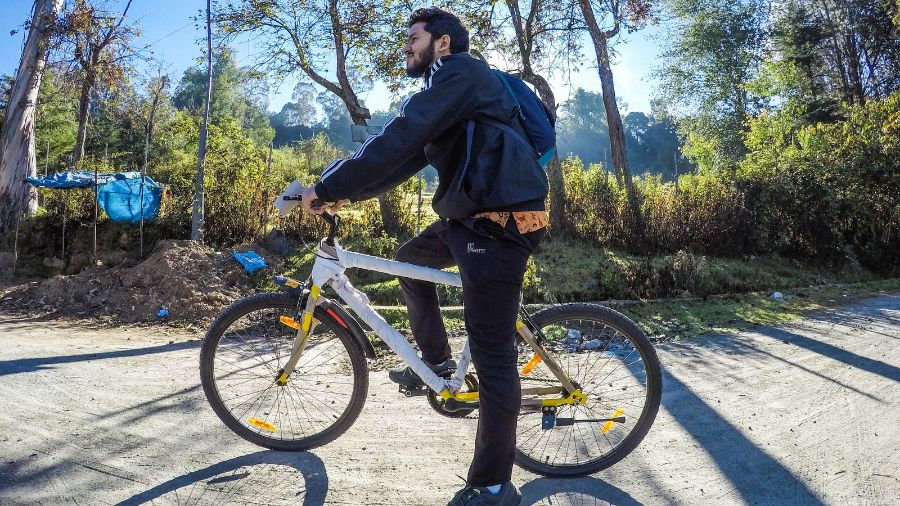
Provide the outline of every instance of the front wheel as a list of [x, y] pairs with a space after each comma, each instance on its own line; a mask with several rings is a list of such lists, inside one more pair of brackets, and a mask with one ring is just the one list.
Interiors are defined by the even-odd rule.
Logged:
[[297, 298], [281, 293], [265, 293], [241, 299], [230, 306], [217, 318], [205, 337], [200, 356], [201, 381], [205, 395], [216, 414], [235, 433], [254, 444], [276, 450], [301, 451], [324, 445], [344, 433], [357, 418], [363, 406], [368, 387], [368, 371], [364, 353], [346, 330], [324, 309], [316, 307], [310, 336], [298, 363], [284, 386], [274, 382], [290, 356], [296, 330], [281, 321], [281, 317], [294, 318], [297, 312]]
[[[577, 476], [593, 473], [613, 465], [634, 450], [648, 432], [659, 410], [662, 382], [660, 365], [655, 351], [649, 340], [635, 323], [620, 313], [596, 304], [574, 303], [549, 307], [534, 314], [531, 321], [545, 338], [543, 346], [559, 367], [587, 397], [587, 403], [561, 406], [550, 412], [556, 417], [552, 428], [545, 428], [544, 415], [540, 410], [522, 411], [517, 424], [516, 462], [523, 467], [537, 473], [550, 476]], [[519, 344], [519, 366], [522, 388], [553, 387], [561, 384], [543, 361], [528, 372], [526, 365], [535, 363], [532, 349], [522, 340]]]

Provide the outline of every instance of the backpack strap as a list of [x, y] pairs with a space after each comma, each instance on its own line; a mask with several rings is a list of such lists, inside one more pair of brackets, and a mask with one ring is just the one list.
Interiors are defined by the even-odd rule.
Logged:
[[556, 153], [557, 149], [556, 144], [554, 146], [541, 155], [538, 161], [541, 166], [544, 167], [548, 164]]
[[521, 135], [520, 133], [510, 126], [506, 124], [484, 119], [486, 120], [479, 120], [479, 122], [492, 126], [512, 135], [516, 139], [529, 147], [536, 158], [538, 157], [539, 153], [536, 152], [530, 142]]

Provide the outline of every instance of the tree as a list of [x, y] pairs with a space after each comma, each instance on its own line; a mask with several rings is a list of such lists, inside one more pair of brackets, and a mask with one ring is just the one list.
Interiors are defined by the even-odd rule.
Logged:
[[669, 115], [656, 104], [651, 105], [652, 110], [650, 115], [640, 112], [631, 112], [625, 117], [624, 122], [629, 159], [633, 167], [648, 172], [662, 175], [666, 179], [672, 180], [685, 164], [679, 160], [678, 152], [680, 147], [675, 124]]
[[685, 150], [689, 157], [707, 159], [714, 169], [733, 174], [737, 161], [742, 158], [746, 150], [743, 142], [747, 119], [756, 109], [746, 85], [756, 75], [763, 58], [763, 48], [767, 39], [767, 0], [740, 0], [732, 2], [709, 2], [705, 0], [668, 0], [665, 6], [671, 18], [669, 32], [664, 35], [668, 48], [662, 55], [663, 65], [657, 70], [661, 81], [660, 96], [668, 103], [678, 108], [682, 133], [687, 140]]
[[[268, 88], [262, 75], [247, 68], [238, 68], [230, 51], [226, 49], [213, 56], [213, 86], [210, 107], [210, 122], [217, 125], [225, 118], [235, 118], [241, 126], [258, 145], [267, 145], [275, 134], [270, 125], [267, 112], [268, 102]], [[193, 67], [186, 70], [173, 95], [173, 106], [188, 111], [193, 117], [202, 114], [205, 103], [207, 80], [206, 68]]]
[[[514, 33], [514, 54], [518, 56], [520, 78], [534, 86], [543, 103], [556, 116], [557, 105], [555, 96], [546, 77], [536, 69], [539, 64], [545, 64], [550, 59], [564, 55], [572, 58], [578, 54], [577, 38], [573, 36], [576, 20], [572, 12], [573, 4], [569, 3], [564, 6], [560, 0], [506, 0], [511, 25]], [[550, 184], [551, 230], [564, 235], [569, 227], [565, 204], [564, 181], [558, 152], [547, 166]]]
[[72, 76], [61, 69], [56, 72], [48, 68], [42, 80], [39, 95], [35, 123], [35, 140], [39, 174], [43, 169], [54, 170], [68, 162], [77, 135], [77, 105], [78, 93], [77, 84], [73, 82]]
[[[374, 0], [326, 0], [322, 3], [305, 0], [242, 0], [232, 3], [216, 3], [215, 23], [226, 37], [252, 33], [263, 41], [263, 58], [259, 63], [278, 75], [289, 75], [299, 68], [306, 77], [340, 99], [346, 108], [354, 125], [365, 126], [371, 115], [357, 96], [359, 81], [354, 82], [354, 76], [364, 72], [375, 72], [379, 65], [377, 58], [389, 56], [374, 48], [385, 45], [389, 46], [402, 35], [393, 31], [392, 16], [397, 13]], [[384, 198], [379, 197], [379, 204], [385, 230], [397, 232], [400, 222], [399, 215]], [[333, 69], [335, 80], [325, 77]]]
[[13, 85], [15, 80], [13, 76], [3, 75], [0, 78], [0, 129], [5, 121], [6, 113], [8, 108], [10, 96], [12, 92]]
[[820, 100], [862, 105], [869, 99], [882, 99], [900, 88], [900, 39], [891, 20], [892, 6], [883, 0], [817, 0], [812, 2], [791, 0], [776, 12], [774, 40], [777, 54], [781, 60], [797, 68], [795, 86], [811, 98], [813, 106]]
[[579, 88], [570, 95], [569, 99], [561, 104], [559, 119], [557, 124], [558, 148], [560, 155], [564, 157], [571, 155], [577, 156], [586, 166], [592, 163], [603, 163], [609, 170], [608, 155], [609, 135], [602, 95]]
[[[623, 3], [618, 0], [599, 1], [579, 0], [579, 4], [587, 30], [594, 47], [607, 121], [609, 128], [612, 162], [625, 188], [629, 206], [632, 216], [635, 235], [640, 247], [644, 247], [645, 242], [643, 222], [638, 197], [633, 184], [631, 170], [627, 158], [624, 129], [616, 100], [615, 87], [611, 67], [609, 46], [611, 40], [617, 37], [622, 27], [631, 30], [642, 28], [650, 18], [650, 0], [628, 0]], [[608, 21], [612, 26], [603, 30], [597, 20], [597, 13], [601, 14], [601, 21]]]
[[51, 34], [63, 0], [38, 0], [35, 4], [33, 16], [29, 25], [29, 31], [16, 77], [10, 91], [5, 120], [0, 131], [0, 234], [15, 228], [21, 215], [27, 210], [32, 211], [36, 209], [36, 193], [24, 181], [24, 177], [36, 174], [34, 131], [35, 107], [46, 62]]
[[132, 0], [128, 0], [120, 16], [113, 15], [109, 11], [98, 9], [88, 0], [76, 0], [72, 9], [66, 13], [61, 23], [62, 46], [70, 48], [75, 63], [81, 72], [81, 92], [79, 104], [78, 131], [72, 159], [75, 164], [83, 159], [86, 141], [90, 102], [95, 87], [101, 83], [110, 87], [124, 78], [126, 61], [135, 55], [130, 46], [132, 39], [139, 33], [134, 25], [123, 25]]

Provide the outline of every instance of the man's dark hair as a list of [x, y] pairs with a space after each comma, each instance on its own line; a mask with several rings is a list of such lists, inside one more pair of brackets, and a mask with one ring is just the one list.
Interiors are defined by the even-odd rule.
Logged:
[[450, 36], [450, 52], [453, 54], [461, 52], [467, 52], [469, 49], [469, 32], [458, 17], [454, 14], [446, 10], [436, 7], [418, 8], [410, 14], [408, 22], [408, 27], [412, 27], [415, 23], [425, 22], [424, 29], [432, 36], [432, 41], [445, 35]]

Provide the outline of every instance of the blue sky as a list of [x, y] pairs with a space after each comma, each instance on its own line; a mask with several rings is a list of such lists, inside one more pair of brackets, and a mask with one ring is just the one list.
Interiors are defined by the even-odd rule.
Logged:
[[[139, 21], [142, 33], [137, 45], [150, 45], [155, 57], [165, 63], [165, 70], [177, 84], [186, 69], [195, 63], [201, 52], [201, 38], [205, 36], [205, 28], [194, 26], [191, 18], [205, 8], [205, 1], [199, 0], [174, 1], [170, 0], [134, 0], [129, 13], [129, 19]], [[617, 96], [627, 104], [627, 111], [650, 111], [649, 99], [653, 91], [653, 83], [650, 73], [658, 55], [658, 47], [655, 39], [658, 30], [652, 28], [637, 33], [623, 35], [617, 46], [618, 56], [613, 67]], [[22, 24], [30, 12], [33, 0], [4, 0], [0, 9], [0, 74], [14, 74], [19, 61], [23, 37]], [[586, 64], [581, 70], [573, 74], [569, 84], [561, 76], [550, 77], [558, 102], [564, 101], [572, 90], [580, 87], [593, 91], [600, 91], [596, 69]], [[269, 109], [277, 112], [289, 100], [297, 79], [293, 78], [272, 86]], [[376, 85], [374, 89], [362, 97], [371, 110], [386, 110], [391, 98], [384, 86]], [[244, 65], [249, 64], [254, 48], [246, 43], [239, 43], [235, 47], [238, 63]], [[593, 60], [592, 47], [585, 45], [585, 61]], [[10, 35], [11, 30], [19, 30], [15, 35]]]

